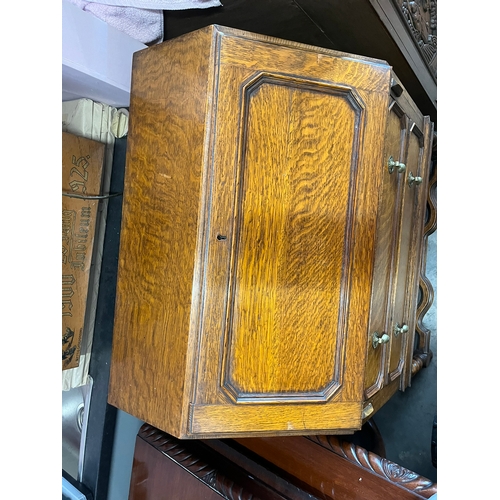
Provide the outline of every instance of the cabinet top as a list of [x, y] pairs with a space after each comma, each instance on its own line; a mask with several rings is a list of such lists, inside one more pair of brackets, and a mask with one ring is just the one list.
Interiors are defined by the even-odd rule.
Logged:
[[[222, 36], [227, 36], [262, 42], [270, 44], [283, 46], [293, 48], [299, 50], [318, 53], [340, 58], [345, 59], [354, 60], [363, 63], [380, 65], [390, 67], [386, 61], [379, 59], [344, 52], [306, 44], [265, 35], [260, 34], [216, 24], [213, 24], [187, 34], [177, 37], [177, 40], [196, 32], [210, 32]], [[170, 43], [168, 41], [163, 43]]]

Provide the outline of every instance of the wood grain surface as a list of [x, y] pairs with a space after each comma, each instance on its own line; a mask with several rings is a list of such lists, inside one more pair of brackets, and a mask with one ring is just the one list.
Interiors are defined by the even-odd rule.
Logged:
[[[280, 70], [276, 72], [275, 50], [291, 48], [270, 46], [266, 52], [249, 40], [225, 38], [221, 40], [215, 121], [217, 125], [211, 169], [210, 208], [203, 312], [194, 401], [193, 415], [211, 415], [214, 423], [204, 420], [211, 432], [222, 432], [218, 415], [223, 415], [228, 429], [242, 428], [237, 416], [248, 414], [247, 428], [257, 429], [259, 423], [270, 421], [256, 406], [279, 403], [284, 414], [294, 414], [293, 406], [317, 401], [333, 406], [314, 413], [331, 417], [312, 426], [322, 430], [335, 421], [333, 408], [338, 407], [340, 431], [345, 428], [345, 408], [353, 408], [351, 429], [358, 425], [363, 378], [367, 319], [372, 267], [373, 235], [380, 177], [373, 169], [374, 160], [381, 162], [388, 91], [370, 92], [351, 86], [351, 76], [363, 87], [360, 74], [351, 67], [361, 63], [348, 60], [330, 61], [323, 54], [320, 61], [308, 51], [282, 60]], [[387, 85], [390, 71], [376, 64], [374, 77], [363, 61], [366, 80], [380, 81], [380, 71], [386, 71]], [[233, 52], [237, 50], [252, 60], [233, 64]], [[285, 434], [300, 433], [293, 417], [292, 429], [273, 430]], [[260, 51], [258, 72], [254, 66], [255, 51]], [[256, 405], [254, 410], [237, 408], [239, 404]], [[310, 106], [321, 119], [313, 122]], [[203, 433], [193, 417], [193, 429]], [[279, 419], [287, 427], [289, 420]], [[350, 137], [343, 131], [351, 129]]]
[[[402, 180], [402, 205], [400, 209], [400, 218], [395, 256], [397, 257], [392, 279], [394, 283], [391, 301], [391, 313], [392, 323], [408, 324], [408, 332], [399, 336], [401, 338], [394, 338], [394, 331], [389, 345], [390, 354], [381, 372], [386, 380], [380, 389], [371, 393], [365, 404], [372, 403], [374, 410], [371, 417], [387, 402], [398, 389], [404, 390], [411, 385], [411, 378], [423, 365], [426, 360], [415, 355], [414, 343], [417, 321], [418, 287], [424, 251], [424, 228], [426, 204], [428, 193], [430, 155], [433, 126], [428, 117], [420, 116], [403, 102], [408, 124], [406, 164], [407, 168]], [[423, 180], [421, 184], [408, 187], [408, 172], [421, 176]], [[420, 123], [422, 128], [418, 128], [416, 123]]]
[[[424, 32], [430, 30], [423, 20], [431, 14], [431, 26], [436, 34], [436, 3], [416, 2], [407, 6], [403, 1], [385, 0], [331, 0], [320, 2], [316, 0], [273, 0], [226, 0], [222, 9], [192, 9], [185, 11], [170, 12], [165, 17], [165, 38], [174, 38], [180, 35], [214, 23], [328, 48], [341, 50], [349, 53], [375, 57], [389, 62], [422, 112], [436, 121], [436, 82], [429, 69], [428, 51], [435, 51], [436, 36], [428, 39]], [[426, 10], [422, 19], [422, 6]], [[422, 57], [422, 50], [428, 53]]]
[[[402, 95], [391, 100], [386, 137], [385, 155], [405, 164], [404, 173], [395, 171], [384, 178], [381, 193], [377, 231], [377, 245], [374, 282], [381, 284], [373, 288], [370, 331], [389, 334], [390, 342], [376, 348], [368, 347], [367, 369], [365, 379], [365, 404], [372, 403], [375, 413], [394, 393], [398, 387], [403, 391], [410, 383], [416, 324], [416, 309], [418, 300], [417, 279], [423, 256], [423, 227], [425, 215], [425, 199], [427, 190], [431, 123], [428, 117], [423, 117], [403, 88]], [[409, 186], [408, 181], [410, 174], [423, 177], [420, 185]], [[397, 334], [395, 327], [408, 327], [408, 332]], [[394, 82], [400, 83], [394, 74]]]
[[345, 298], [347, 257], [345, 235], [352, 217], [350, 182], [356, 168], [352, 143], [356, 142], [355, 127], [359, 128], [360, 109], [354, 110], [344, 96], [267, 83], [262, 85], [252, 94], [246, 121], [245, 155], [240, 165], [237, 232], [233, 278], [233, 298], [229, 339], [227, 376], [239, 392], [250, 394], [320, 393], [339, 378], [342, 372], [336, 365], [342, 362], [341, 338], [336, 339], [345, 319], [340, 310], [340, 304]]
[[[411, 304], [416, 303], [417, 297], [409, 291], [413, 289], [411, 264], [415, 258], [417, 250], [413, 236], [418, 227], [416, 208], [416, 193], [421, 190], [421, 186], [410, 187], [407, 182], [408, 177], [411, 171], [415, 177], [420, 170], [419, 166], [420, 158], [420, 146], [423, 142], [422, 132], [416, 128], [412, 123], [407, 138], [408, 143], [405, 156], [406, 170], [403, 177], [401, 214], [397, 231], [398, 236], [396, 252], [396, 259], [394, 279], [392, 320], [390, 326], [392, 339], [389, 347], [390, 351], [388, 363], [388, 382], [400, 377], [404, 368], [406, 343], [412, 339], [415, 326], [414, 315], [411, 314]], [[395, 335], [394, 327], [398, 325], [406, 325], [410, 328], [406, 334]]]
[[[427, 206], [426, 202], [428, 197], [430, 177], [430, 170], [432, 147], [432, 140], [434, 132], [434, 125], [427, 116], [423, 118], [422, 128], [417, 132], [416, 126], [412, 130], [412, 135], [418, 135], [419, 150], [417, 168], [418, 175], [423, 179], [421, 184], [409, 189], [415, 189], [414, 214], [414, 228], [411, 245], [412, 249], [411, 262], [409, 269], [407, 292], [407, 307], [406, 314], [410, 321], [411, 340], [405, 346], [406, 351], [404, 355], [406, 361], [400, 387], [402, 390], [411, 385], [412, 361], [415, 347], [413, 340], [417, 331], [418, 319], [418, 293], [422, 263], [425, 259], [424, 254], [426, 250], [424, 229]], [[429, 358], [426, 363], [430, 362]]]
[[289, 405], [282, 404], [278, 405], [253, 404], [237, 405], [192, 405], [192, 425], [190, 432], [193, 436], [206, 437], [234, 437], [246, 435], [300, 435], [317, 434], [318, 432], [337, 433], [342, 434], [344, 430], [351, 432], [361, 427], [361, 403], [353, 402], [337, 402], [330, 404], [309, 404], [305, 403]]
[[427, 499], [437, 492], [437, 485], [413, 472], [336, 436], [319, 435], [308, 438], [301, 437], [240, 439], [181, 441], [145, 423], [139, 431], [136, 441], [129, 500], [164, 499], [209, 499], [222, 497], [231, 500], [269, 499], [310, 500], [404, 499], [408, 500]]
[[[137, 435], [132, 472], [129, 500], [161, 499], [166, 500], [213, 500], [222, 498], [229, 500], [315, 500], [308, 493], [296, 487], [286, 479], [252, 461], [245, 455], [213, 439], [208, 442], [194, 441], [181, 441], [145, 423]], [[224, 453], [217, 453], [218, 447], [211, 447], [212, 442], [220, 445]]]
[[148, 443], [138, 437], [135, 446], [128, 500], [148, 500], [152, 499], [177, 500], [181, 498], [197, 500], [221, 500], [221, 495], [215, 491], [202, 479], [211, 472], [214, 468], [207, 469], [207, 464], [195, 462], [192, 455], [188, 455], [190, 464], [193, 464], [203, 471], [202, 478], [199, 479], [182, 466], [182, 460], [178, 463], [164, 455]]
[[143, 420], [175, 433], [187, 418], [186, 409], [190, 394], [189, 382], [185, 387], [187, 358], [191, 350], [188, 346], [192, 313], [197, 307], [193, 287], [197, 280], [199, 271], [197, 267], [200, 195], [204, 187], [203, 170], [206, 138], [209, 132], [206, 123], [206, 109], [210, 83], [212, 30], [208, 29], [185, 36], [169, 43], [136, 53], [134, 57], [122, 224], [121, 233], [113, 345], [108, 402]]
[[417, 353], [414, 353], [413, 364], [411, 374], [412, 377], [420, 368], [428, 366], [433, 356], [430, 346], [432, 331], [424, 325], [424, 319], [434, 300], [434, 290], [432, 284], [426, 275], [426, 262], [428, 241], [428, 237], [436, 231], [437, 225], [437, 146], [436, 137], [434, 134], [432, 146], [429, 181], [429, 186], [427, 192], [426, 212], [423, 241], [422, 246], [422, 258], [419, 282], [419, 294], [420, 298], [417, 310], [417, 322], [416, 329], [418, 337]]
[[[400, 106], [392, 98], [388, 108], [388, 117], [384, 151], [384, 161], [379, 168], [383, 171], [379, 202], [377, 228], [374, 280], [375, 285], [372, 290], [371, 311], [369, 330], [370, 335], [376, 332], [381, 335], [385, 333], [391, 335], [391, 313], [392, 309], [391, 296], [393, 284], [393, 272], [397, 239], [397, 223], [399, 219], [401, 191], [401, 186], [405, 176], [396, 170], [391, 174], [388, 168], [388, 161], [390, 157], [399, 162], [404, 162], [404, 156], [408, 122], [407, 118]], [[387, 360], [388, 344], [381, 345], [374, 349], [369, 342], [368, 347], [367, 366], [365, 378], [365, 397], [370, 398], [383, 387], [385, 380], [385, 367]]]
[[[398, 464], [354, 444], [347, 439], [337, 436], [330, 436], [319, 435], [308, 438], [308, 439], [331, 451], [349, 462], [355, 467], [371, 472], [382, 479], [400, 487], [407, 491], [403, 493], [401, 490], [392, 489], [387, 483], [385, 489], [382, 485], [382, 490], [392, 490], [402, 498], [409, 494], [410, 498], [414, 495], [414, 498], [430, 498], [437, 493], [437, 484], [424, 477], [419, 475], [414, 472], [403, 467]], [[354, 482], [356, 477], [354, 473]]]
[[[430, 481], [389, 461], [348, 443], [344, 448], [336, 436], [331, 437], [333, 445], [328, 443], [328, 437], [318, 436], [318, 439], [302, 437], [249, 438], [235, 440], [239, 444], [276, 466], [293, 478], [292, 481], [301, 482], [303, 490], [308, 488], [311, 494], [324, 499], [337, 499], [404, 500], [428, 498], [436, 492], [436, 486]], [[415, 481], [414, 485], [405, 486], [405, 482]], [[423, 490], [421, 495], [419, 489]]]
[[[109, 402], [175, 436], [184, 438], [353, 432], [360, 427], [368, 355], [370, 385], [377, 388], [390, 353], [371, 354], [370, 320], [388, 330], [393, 251], [399, 248], [394, 230], [400, 205], [381, 196], [403, 184], [403, 176], [387, 178], [387, 152], [403, 157], [405, 114], [389, 112], [391, 68], [383, 62], [215, 26], [140, 51], [134, 58], [130, 120]], [[387, 117], [391, 131], [385, 143]], [[413, 248], [413, 239], [404, 248]]]

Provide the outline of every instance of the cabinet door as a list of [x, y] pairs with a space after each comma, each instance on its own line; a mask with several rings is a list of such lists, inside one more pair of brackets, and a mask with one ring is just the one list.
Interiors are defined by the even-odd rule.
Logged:
[[421, 267], [422, 236], [426, 195], [428, 180], [428, 172], [430, 147], [432, 134], [432, 125], [427, 116], [421, 121], [417, 123], [409, 119], [409, 129], [406, 159], [406, 168], [402, 193], [402, 206], [397, 251], [396, 273], [394, 279], [394, 308], [392, 314], [391, 323], [389, 327], [391, 331], [390, 354], [388, 364], [388, 383], [400, 377], [400, 389], [404, 390], [409, 384], [409, 377], [414, 347], [414, 341], [416, 325], [416, 313], [418, 302], [418, 289], [419, 271]]
[[369, 330], [367, 367], [365, 379], [365, 397], [369, 399], [382, 389], [387, 382], [387, 365], [390, 352], [390, 345], [386, 343], [373, 346], [372, 337], [375, 333], [380, 337], [385, 334], [391, 336], [391, 332], [395, 267], [397, 266], [396, 254], [398, 245], [398, 237], [400, 222], [402, 189], [405, 174], [396, 166], [390, 166], [390, 161], [404, 164], [409, 123], [408, 117], [396, 101], [391, 99], [389, 106], [384, 153], [384, 162], [378, 167], [383, 171], [378, 218], [374, 279], [375, 284], [372, 293], [370, 326]]
[[[377, 346], [369, 345], [365, 385], [365, 395], [368, 400], [395, 380], [400, 379], [399, 387], [403, 389], [408, 386], [412, 357], [418, 295], [418, 271], [420, 267], [423, 223], [432, 127], [428, 117], [421, 118], [410, 110], [407, 114], [394, 100], [390, 105], [386, 136], [385, 157], [404, 164], [399, 170], [396, 164], [390, 173], [386, 170], [382, 185], [377, 234], [377, 245], [374, 284], [371, 307], [370, 336], [377, 331], [378, 336], [388, 335], [388, 342]], [[384, 400], [391, 395], [386, 394]]]
[[373, 65], [288, 47], [235, 38], [220, 39], [213, 109], [213, 130], [206, 192], [205, 259], [201, 279], [202, 300], [194, 388], [190, 410], [188, 435], [195, 436], [217, 436], [271, 434], [308, 434], [323, 431], [345, 431], [360, 428], [369, 305], [373, 266], [374, 233], [380, 176], [374, 166], [381, 163], [390, 71], [385, 65]]

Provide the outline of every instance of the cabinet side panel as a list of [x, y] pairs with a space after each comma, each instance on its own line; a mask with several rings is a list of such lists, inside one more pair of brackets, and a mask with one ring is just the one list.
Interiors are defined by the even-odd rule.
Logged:
[[186, 388], [184, 384], [191, 316], [198, 306], [192, 284], [197, 282], [195, 259], [199, 238], [199, 211], [204, 159], [204, 150], [211, 57], [212, 28], [209, 28], [137, 53], [134, 59], [128, 143], [112, 360], [108, 401], [112, 404], [168, 432], [176, 434], [184, 418], [182, 412]]

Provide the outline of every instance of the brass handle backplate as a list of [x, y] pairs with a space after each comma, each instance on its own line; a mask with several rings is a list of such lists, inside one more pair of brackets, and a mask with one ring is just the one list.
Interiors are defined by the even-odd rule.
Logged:
[[390, 336], [385, 333], [381, 335], [379, 333], [375, 332], [372, 336], [372, 345], [375, 350], [380, 344], [385, 344], [389, 342], [390, 340]]
[[400, 173], [404, 172], [406, 170], [406, 166], [405, 164], [398, 161], [395, 161], [393, 157], [391, 156], [390, 156], [387, 164], [389, 173], [392, 174], [397, 168], [397, 172]]
[[370, 415], [374, 412], [374, 408], [372, 404], [373, 403], [368, 403], [367, 406], [364, 407], [362, 413], [362, 419], [364, 419]]
[[409, 329], [408, 325], [404, 324], [402, 325], [396, 324], [394, 327], [394, 334], [396, 337], [400, 334], [402, 334], [407, 333]]
[[411, 187], [414, 185], [416, 185], [416, 186], [421, 184], [423, 180], [422, 177], [418, 176], [413, 176], [412, 172], [410, 171], [408, 175], [408, 186]]

